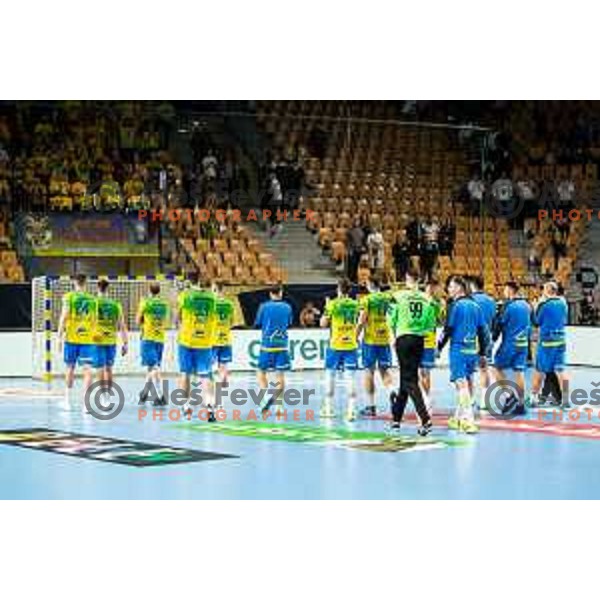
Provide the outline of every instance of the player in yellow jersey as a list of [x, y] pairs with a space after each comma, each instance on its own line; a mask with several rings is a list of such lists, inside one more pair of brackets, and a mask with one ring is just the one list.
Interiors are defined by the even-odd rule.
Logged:
[[213, 285], [213, 291], [216, 296], [216, 317], [215, 336], [213, 348], [213, 355], [214, 365], [218, 370], [219, 379], [224, 384], [228, 382], [229, 376], [228, 365], [232, 360], [232, 328], [234, 324], [235, 312], [235, 306], [233, 301], [225, 296], [223, 286], [221, 282], [215, 282]]
[[368, 399], [366, 406], [361, 412], [362, 416], [371, 417], [376, 417], [375, 386], [375, 372], [379, 370], [383, 385], [387, 391], [386, 400], [389, 395], [389, 389], [393, 383], [390, 369], [392, 365], [392, 353], [391, 348], [392, 334], [389, 322], [389, 317], [394, 300], [391, 292], [382, 290], [382, 283], [379, 278], [375, 277], [369, 281], [369, 294], [360, 299], [361, 310], [360, 323], [363, 336], [361, 345], [363, 366], [365, 373], [364, 383]]
[[200, 289], [199, 284], [199, 277], [197, 272], [193, 271], [188, 274], [190, 287], [179, 294], [178, 301], [178, 315], [179, 323], [178, 346], [179, 369], [182, 375], [182, 387], [185, 392], [187, 401], [183, 408], [183, 412], [190, 416], [192, 412], [192, 404], [190, 404], [191, 381], [192, 375], [197, 375], [200, 379], [202, 397], [206, 401], [209, 414], [208, 421], [215, 421], [214, 410], [212, 402], [214, 395], [212, 377], [213, 357], [213, 348], [216, 326], [216, 295], [209, 289]]
[[345, 416], [348, 421], [355, 420], [356, 387], [355, 372], [358, 368], [358, 335], [360, 308], [359, 302], [350, 297], [351, 285], [350, 280], [344, 279], [338, 283], [338, 297], [327, 302], [324, 313], [320, 323], [322, 327], [330, 327], [330, 338], [325, 360], [326, 376], [326, 396], [321, 408], [320, 414], [321, 418], [333, 418], [335, 415], [333, 406], [336, 376], [341, 373], [347, 384], [348, 394], [348, 402]]
[[96, 299], [96, 317], [93, 335], [94, 346], [93, 355], [93, 365], [97, 372], [98, 379], [104, 382], [106, 386], [111, 387], [113, 379], [113, 366], [116, 358], [117, 338], [121, 337], [121, 353], [124, 357], [128, 350], [128, 335], [121, 304], [107, 295], [109, 283], [106, 279], [100, 279], [97, 283], [98, 293]]
[[96, 314], [96, 301], [93, 295], [86, 291], [86, 285], [87, 279], [85, 275], [79, 274], [73, 278], [74, 290], [64, 295], [58, 330], [59, 348], [64, 347], [64, 361], [66, 366], [65, 381], [66, 385], [65, 400], [67, 407], [70, 405], [71, 395], [74, 382], [76, 366], [81, 366], [83, 370], [83, 380], [84, 392], [91, 383], [92, 379], [93, 343], [92, 337]]
[[136, 322], [140, 328], [140, 336], [141, 340], [140, 351], [142, 366], [147, 368], [146, 384], [140, 395], [140, 404], [145, 403], [153, 391], [154, 406], [164, 406], [168, 403], [161, 392], [161, 367], [166, 336], [166, 331], [169, 326], [170, 309], [168, 301], [160, 296], [161, 288], [159, 283], [155, 282], [150, 285], [148, 296], [140, 300], [136, 318]]

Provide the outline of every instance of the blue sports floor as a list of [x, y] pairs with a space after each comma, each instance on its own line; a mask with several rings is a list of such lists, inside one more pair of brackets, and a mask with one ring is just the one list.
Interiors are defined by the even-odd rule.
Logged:
[[[151, 415], [141, 418], [135, 399], [142, 379], [122, 378], [119, 382], [125, 390], [126, 406], [114, 420], [101, 421], [83, 412], [75, 401], [71, 410], [63, 408], [62, 382], [54, 382], [54, 396], [44, 396], [45, 385], [25, 379], [0, 380], [0, 498], [20, 499], [507, 499], [600, 498], [600, 437], [594, 438], [600, 428], [597, 406], [590, 421], [581, 419], [574, 427], [559, 422], [546, 431], [515, 431], [515, 423], [495, 421], [474, 437], [451, 433], [440, 423], [425, 444], [414, 446], [416, 437], [414, 421], [403, 427], [402, 448], [392, 452], [378, 436], [387, 427], [384, 420], [359, 420], [348, 426], [341, 421], [326, 425], [315, 438], [303, 439], [301, 427], [319, 427], [318, 417], [310, 424], [289, 421], [285, 424], [258, 425], [247, 436], [238, 434], [246, 427], [254, 428], [254, 421], [232, 421], [230, 406], [225, 405], [229, 419], [217, 426], [206, 425], [196, 418], [189, 423], [154, 420]], [[31, 445], [5, 443], [20, 435], [13, 430], [46, 430], [166, 446], [228, 456], [194, 462], [157, 464], [143, 467], [91, 459], [76, 452], [66, 454], [45, 445], [45, 451]], [[291, 373], [287, 386], [318, 389], [309, 406], [300, 408], [300, 418], [304, 420], [306, 407], [317, 414], [323, 391], [323, 372]], [[434, 403], [436, 411], [448, 410], [454, 400], [445, 369], [434, 371]], [[572, 369], [572, 387], [591, 389], [593, 378], [600, 378], [598, 370]], [[233, 375], [231, 386], [256, 388], [253, 374]], [[348, 431], [374, 433], [374, 437], [361, 445], [361, 439], [352, 438]], [[378, 404], [388, 412], [382, 393]], [[249, 408], [241, 407], [245, 419]]]

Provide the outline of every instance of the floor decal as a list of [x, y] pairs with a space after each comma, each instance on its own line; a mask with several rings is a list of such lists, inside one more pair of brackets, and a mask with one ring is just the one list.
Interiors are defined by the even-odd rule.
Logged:
[[356, 431], [338, 427], [334, 428], [284, 424], [262, 423], [263, 422], [250, 423], [238, 421], [223, 421], [216, 423], [210, 423], [204, 422], [173, 425], [177, 427], [189, 429], [201, 433], [210, 432], [233, 436], [246, 437], [263, 440], [314, 444], [380, 452], [395, 452], [421, 450], [463, 446], [469, 443], [468, 440], [440, 438], [434, 436], [423, 438], [417, 436], [397, 435], [391, 435], [383, 433]]
[[184, 463], [239, 457], [232, 455], [186, 449], [162, 445], [60, 431], [42, 428], [33, 429], [0, 430], [0, 444], [61, 454], [77, 458], [101, 461], [137, 467], [161, 466], [180, 463]]

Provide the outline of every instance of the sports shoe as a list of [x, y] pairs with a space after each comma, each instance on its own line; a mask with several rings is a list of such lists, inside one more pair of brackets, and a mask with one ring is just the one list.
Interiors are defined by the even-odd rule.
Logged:
[[328, 403], [324, 403], [321, 407], [319, 414], [320, 418], [326, 419], [333, 418], [335, 417], [335, 413], [333, 407]]
[[479, 432], [479, 426], [473, 421], [466, 419], [464, 419], [459, 422], [459, 428], [461, 432], [468, 434], [474, 434]]
[[208, 412], [208, 415], [207, 422], [212, 423], [216, 422], [217, 420], [214, 411], [213, 407], [209, 405], [207, 408]]
[[428, 436], [432, 429], [432, 423], [433, 422], [429, 421], [417, 428], [417, 434], [422, 437]]
[[[144, 405], [145, 403], [148, 399], [149, 393], [146, 387], [139, 393], [139, 398], [138, 405]], [[155, 406], [157, 405], [155, 400], [154, 404]]]
[[526, 414], [527, 414], [527, 410], [525, 404], [518, 404], [515, 408], [512, 413], [515, 416], [522, 416]]
[[518, 403], [518, 398], [512, 393], [506, 400], [501, 410], [502, 415], [512, 414], [514, 410]]
[[371, 418], [376, 417], [376, 406], [372, 405], [370, 405], [362, 408], [359, 412], [359, 416], [365, 418]]
[[351, 408], [346, 411], [345, 418], [345, 420], [351, 422], [351, 421], [355, 421], [357, 417], [357, 413], [355, 409]]
[[163, 395], [152, 402], [154, 407], [159, 407], [166, 406], [167, 404], [167, 402]]
[[448, 418], [447, 425], [448, 429], [453, 430], [459, 430], [460, 428], [460, 424], [459, 419], [453, 416]]
[[392, 420], [389, 426], [389, 428], [388, 433], [393, 434], [399, 434], [400, 432], [401, 426], [401, 422]]

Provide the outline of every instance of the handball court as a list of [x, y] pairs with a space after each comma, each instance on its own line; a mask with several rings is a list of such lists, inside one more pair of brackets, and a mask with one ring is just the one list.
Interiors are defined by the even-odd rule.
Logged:
[[[360, 419], [348, 425], [341, 419], [319, 422], [318, 413], [325, 378], [320, 371], [295, 372], [288, 376], [288, 387], [315, 389], [309, 405], [287, 410], [287, 418], [258, 419], [246, 418], [253, 406], [240, 407], [241, 418], [233, 419], [233, 405], [223, 404], [225, 419], [211, 425], [195, 416], [191, 421], [170, 419], [168, 409], [156, 414], [149, 405], [145, 416], [136, 404], [143, 379], [124, 377], [116, 380], [124, 391], [125, 405], [115, 419], [99, 420], [81, 410], [81, 399], [65, 409], [61, 381], [56, 380], [49, 392], [45, 383], [22, 379], [0, 379], [0, 499], [518, 499], [600, 499], [600, 471], [596, 455], [600, 446], [599, 406], [581, 406], [573, 413], [548, 409], [547, 415], [535, 411], [524, 418], [505, 420], [485, 417], [479, 434], [471, 436], [449, 432], [443, 417], [455, 404], [446, 369], [434, 370], [433, 397], [437, 424], [429, 438], [419, 438], [410, 415], [399, 436], [388, 435], [386, 418]], [[595, 379], [600, 380], [599, 369], [573, 368], [571, 387], [592, 390]], [[232, 375], [231, 387], [256, 389], [255, 376], [247, 372]], [[381, 414], [389, 412], [382, 391], [377, 398]], [[336, 407], [339, 415], [343, 414], [342, 389], [338, 388]]]

